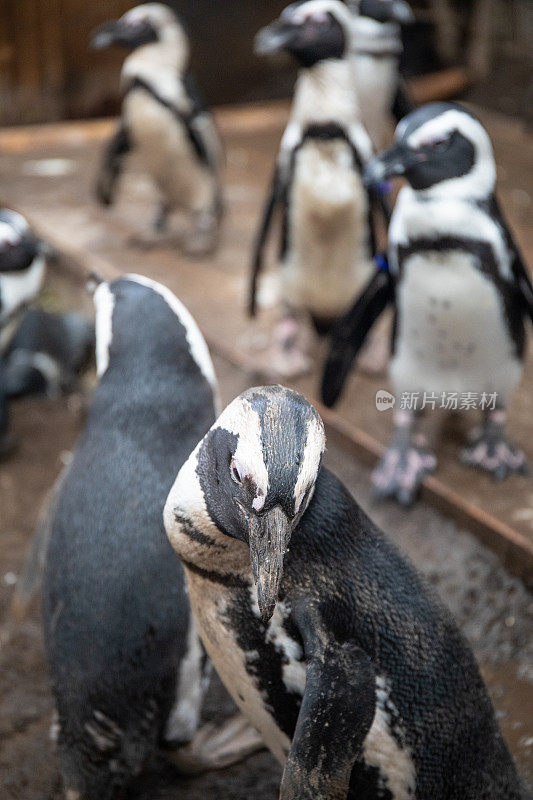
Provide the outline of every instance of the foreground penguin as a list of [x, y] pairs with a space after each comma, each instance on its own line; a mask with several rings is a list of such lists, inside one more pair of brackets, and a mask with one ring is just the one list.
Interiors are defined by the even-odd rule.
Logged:
[[161, 194], [161, 206], [156, 219], [156, 230], [161, 233], [166, 229], [169, 214], [175, 210], [190, 213], [193, 229], [183, 247], [193, 255], [208, 252], [216, 246], [222, 207], [220, 182], [221, 146], [211, 115], [200, 98], [193, 79], [187, 71], [189, 56], [189, 41], [173, 10], [160, 3], [148, 3], [130, 10], [118, 20], [101, 26], [91, 40], [94, 48], [101, 49], [116, 44], [134, 51], [124, 62], [121, 81], [124, 94], [120, 124], [106, 151], [97, 186], [97, 198], [105, 205], [110, 205], [114, 199], [116, 184], [126, 155], [131, 151], [137, 154], [146, 172], [153, 180]]
[[395, 117], [397, 122], [413, 109], [402, 78], [399, 72], [399, 61], [403, 49], [401, 25], [411, 24], [414, 20], [414, 15], [408, 3], [403, 0], [353, 0], [348, 3], [354, 14], [353, 24], [353, 35], [355, 78], [363, 122], [376, 150], [382, 149], [389, 141], [391, 114]]
[[519, 800], [521, 793], [515, 769], [496, 722], [494, 711], [472, 654], [449, 614], [411, 567], [366, 516], [338, 479], [320, 465], [326, 442], [320, 416], [302, 396], [282, 387], [265, 387], [248, 390], [229, 405], [180, 470], [165, 507], [165, 528], [185, 567], [189, 596], [202, 640], [218, 672], [232, 696], [284, 767], [280, 800], [430, 800]]
[[435, 468], [437, 461], [415, 430], [415, 407], [403, 407], [399, 396], [410, 397], [455, 397], [459, 402], [464, 394], [474, 395], [484, 411], [483, 430], [462, 453], [462, 462], [489, 472], [499, 479], [513, 472], [527, 473], [526, 456], [505, 440], [506, 407], [521, 377], [525, 350], [525, 318], [533, 319], [533, 289], [525, 265], [500, 210], [495, 194], [496, 171], [491, 141], [479, 121], [467, 110], [455, 104], [434, 103], [415, 111], [398, 126], [395, 146], [368, 165], [366, 175], [372, 184], [403, 175], [410, 185], [401, 189], [389, 231], [391, 275], [378, 273], [335, 334], [322, 388], [323, 401], [332, 406], [340, 392], [351, 363], [372, 324], [386, 304], [395, 298], [397, 318], [390, 375], [398, 400], [395, 413], [395, 429], [391, 445], [373, 477], [377, 496], [394, 496], [406, 504], [412, 501], [424, 476]]
[[375, 247], [371, 198], [362, 183], [361, 171], [372, 153], [372, 144], [363, 126], [357, 100], [352, 57], [352, 14], [341, 0], [310, 0], [289, 6], [277, 21], [260, 32], [256, 39], [256, 52], [262, 55], [285, 51], [295, 57], [300, 67], [290, 119], [282, 141], [273, 184], [265, 210], [255, 249], [250, 291], [250, 313], [255, 315], [258, 276], [263, 265], [264, 251], [274, 212], [278, 206], [282, 209], [281, 278], [282, 319], [275, 332], [275, 347], [271, 362], [274, 372], [287, 375], [305, 371], [310, 366], [309, 349], [303, 342], [306, 320], [311, 317], [320, 333], [327, 331], [332, 323], [348, 310], [351, 301], [370, 275]]
[[0, 458], [10, 453], [14, 445], [13, 437], [9, 434], [8, 397], [5, 372], [4, 353], [20, 322], [20, 316], [25, 306], [38, 295], [44, 279], [46, 268], [46, 246], [32, 233], [26, 220], [20, 214], [8, 209], [0, 209]]
[[[207, 347], [192, 317], [171, 292], [161, 285], [136, 275], [101, 285], [95, 291], [98, 383], [87, 423], [57, 497], [44, 578], [43, 607], [46, 650], [59, 724], [58, 745], [67, 800], [115, 800], [158, 746], [175, 747], [191, 740], [197, 729], [205, 683], [205, 658], [194, 628], [181, 566], [165, 535], [161, 514], [178, 463], [183, 463], [215, 419], [216, 383]], [[213, 767], [228, 762], [215, 757]]]

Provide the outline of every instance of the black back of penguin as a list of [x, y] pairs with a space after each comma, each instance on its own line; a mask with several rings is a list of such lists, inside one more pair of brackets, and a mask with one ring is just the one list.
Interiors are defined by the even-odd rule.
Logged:
[[[191, 333], [190, 319], [180, 318], [158, 290], [132, 279], [124, 279], [100, 286], [97, 319], [97, 360], [101, 378], [93, 399], [86, 428], [75, 450], [73, 463], [62, 489], [48, 553], [43, 593], [46, 648], [59, 719], [59, 741], [65, 785], [83, 798], [107, 800], [138, 771], [155, 745], [165, 737], [165, 726], [175, 701], [181, 661], [188, 650], [191, 619], [182, 569], [165, 536], [162, 523], [162, 509], [177, 466], [183, 462], [214, 420], [214, 396], [207, 351], [196, 328]], [[202, 369], [190, 350], [195, 356], [207, 357]]]
[[[299, 526], [294, 531], [286, 558], [280, 599], [296, 610], [303, 603], [314, 610], [316, 623], [326, 641], [357, 644], [369, 657], [376, 674], [376, 711], [373, 731], [366, 740], [362, 759], [354, 763], [348, 800], [365, 800], [410, 798], [420, 800], [519, 800], [522, 796], [516, 770], [500, 732], [490, 699], [470, 648], [449, 613], [412, 567], [358, 506], [341, 482], [326, 469], [320, 470], [314, 496]], [[298, 698], [288, 692], [281, 700], [268, 698], [272, 705], [283, 708], [282, 724], [295, 725]], [[292, 617], [284, 621], [285, 633], [294, 638]], [[380, 769], [372, 762], [379, 751]]]

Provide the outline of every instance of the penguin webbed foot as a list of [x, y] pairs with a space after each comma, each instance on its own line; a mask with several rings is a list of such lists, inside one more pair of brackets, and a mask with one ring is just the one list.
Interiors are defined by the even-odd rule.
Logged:
[[207, 771], [222, 769], [228, 767], [245, 759], [254, 753], [266, 747], [262, 738], [243, 715], [236, 714], [221, 725], [209, 723], [201, 727], [191, 742], [178, 749], [170, 755], [170, 759], [183, 775], [197, 775]]
[[490, 473], [496, 481], [501, 481], [513, 474], [526, 475], [530, 474], [530, 468], [525, 454], [507, 441], [503, 434], [495, 436], [493, 431], [486, 427], [481, 433], [474, 437], [472, 444], [462, 450], [461, 457], [462, 464]]
[[420, 436], [406, 441], [393, 442], [384, 455], [372, 476], [372, 482], [375, 500], [380, 500], [389, 498], [396, 499], [402, 506], [411, 506], [417, 498], [424, 479], [436, 469], [437, 461], [435, 456], [428, 447], [425, 438]]

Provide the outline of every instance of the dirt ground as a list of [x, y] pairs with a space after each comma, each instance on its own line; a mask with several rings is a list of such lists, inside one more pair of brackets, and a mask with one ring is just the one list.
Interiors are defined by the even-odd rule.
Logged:
[[[83, 402], [75, 397], [52, 400], [25, 400], [13, 407], [13, 431], [20, 442], [14, 457], [0, 467], [0, 800], [59, 800], [57, 765], [49, 735], [52, 704], [47, 682], [37, 600], [28, 619], [21, 626], [10, 625], [8, 612], [15, 582], [21, 570], [39, 509], [75, 440], [83, 420]], [[368, 473], [348, 455], [332, 445], [328, 451], [327, 463], [345, 482], [365, 508], [412, 559], [451, 608], [474, 649], [489, 686], [505, 736], [529, 789], [533, 789], [533, 599], [520, 583], [505, 574], [496, 557], [470, 536], [422, 504], [409, 513], [392, 506], [371, 507], [368, 495]], [[162, 758], [155, 758], [127, 800], [250, 800], [275, 800], [279, 786], [280, 768], [266, 751], [233, 768], [193, 779], [184, 779]], [[218, 358], [214, 361], [221, 383], [223, 401], [228, 401], [249, 384], [245, 375]], [[204, 717], [216, 721], [230, 713], [232, 704], [216, 679], [209, 692]]]

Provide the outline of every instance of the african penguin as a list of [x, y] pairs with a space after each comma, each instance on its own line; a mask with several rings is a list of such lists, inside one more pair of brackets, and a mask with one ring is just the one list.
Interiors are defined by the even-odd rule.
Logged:
[[[488, 471], [498, 480], [511, 473], [527, 473], [526, 457], [505, 440], [506, 407], [521, 377], [525, 350], [525, 318], [533, 319], [533, 287], [520, 254], [500, 210], [495, 194], [496, 170], [490, 138], [478, 119], [464, 107], [449, 103], [432, 103], [408, 115], [397, 128], [395, 145], [368, 165], [365, 178], [375, 184], [392, 177], [405, 176], [409, 184], [400, 191], [389, 231], [390, 286], [381, 288], [383, 305], [395, 298], [396, 321], [390, 374], [397, 397], [393, 441], [373, 477], [376, 494], [411, 503], [424, 476], [435, 469], [436, 459], [415, 429], [415, 409], [409, 399], [402, 409], [401, 397], [432, 398], [439, 402], [455, 397], [456, 404], [464, 396], [475, 397], [483, 412], [483, 430], [462, 453], [463, 463]], [[351, 313], [353, 319], [372, 321], [368, 299], [375, 303], [377, 294], [367, 290], [365, 301], [356, 304]], [[329, 373], [333, 377], [333, 363], [343, 364], [343, 351], [354, 345], [335, 335]], [[346, 359], [335, 391], [329, 398], [329, 405], [336, 399], [350, 362]], [[364, 337], [365, 330], [353, 325], [353, 333], [359, 343]]]
[[79, 375], [90, 362], [94, 347], [94, 324], [78, 312], [55, 313], [47, 312], [41, 309], [30, 309], [24, 316], [17, 330], [10, 341], [4, 355], [5, 363], [5, 385], [7, 397], [16, 398], [33, 394], [44, 394], [51, 396], [74, 390], [77, 384]]
[[4, 362], [4, 353], [17, 329], [25, 306], [38, 295], [44, 279], [46, 268], [46, 245], [34, 235], [24, 217], [14, 211], [1, 208], [0, 213], [0, 458], [9, 454], [14, 446], [14, 440], [8, 431], [9, 424], [8, 392], [6, 384], [6, 366]]
[[0, 209], [0, 346], [2, 350], [8, 335], [6, 329], [18, 311], [37, 296], [42, 286], [46, 268], [45, 246], [32, 232], [27, 222], [23, 216], [9, 209]]
[[124, 62], [121, 80], [124, 95], [121, 119], [116, 133], [107, 147], [97, 185], [97, 197], [102, 204], [109, 205], [113, 202], [116, 185], [126, 155], [132, 150], [137, 154], [146, 172], [153, 180], [161, 195], [162, 201], [156, 220], [156, 230], [161, 233], [166, 229], [169, 214], [174, 211], [186, 211], [191, 217], [193, 229], [183, 246], [192, 255], [211, 251], [217, 244], [222, 207], [220, 176], [222, 161], [222, 149], [213, 120], [200, 95], [193, 79], [188, 71], [189, 43], [186, 34], [175, 13], [162, 3], [148, 3], [133, 8], [116, 21], [104, 24], [94, 34], [91, 45], [97, 50], [116, 44], [133, 51]]
[[231, 403], [181, 468], [165, 506], [165, 529], [184, 566], [191, 604], [204, 645], [229, 692], [284, 767], [280, 800], [504, 800], [520, 800], [517, 773], [497, 725], [495, 714], [470, 649], [446, 609], [397, 550], [372, 523], [338, 479], [320, 464], [325, 446], [323, 423], [314, 408], [299, 394], [279, 386], [252, 388]]
[[413, 23], [414, 16], [408, 3], [403, 0], [353, 0], [348, 3], [354, 13], [353, 24], [353, 36], [355, 79], [363, 123], [376, 149], [381, 150], [390, 140], [391, 114], [395, 116], [397, 122], [412, 109], [403, 80], [399, 72], [399, 62], [403, 47], [401, 25]]
[[262, 264], [265, 245], [276, 206], [280, 206], [283, 213], [280, 259], [281, 271], [282, 319], [274, 334], [273, 369], [280, 374], [289, 375], [306, 370], [310, 364], [309, 354], [300, 342], [302, 318], [312, 318], [319, 332], [326, 332], [333, 321], [343, 314], [371, 272], [375, 246], [372, 200], [362, 182], [361, 171], [373, 152], [371, 142], [362, 124], [356, 92], [352, 55], [353, 20], [347, 6], [339, 0], [310, 0], [287, 7], [277, 21], [260, 31], [256, 38], [256, 53], [269, 54], [284, 50], [294, 56], [300, 67], [290, 119], [282, 140], [271, 193], [267, 202], [255, 249], [250, 292], [250, 312], [255, 314], [257, 281]]
[[62, 482], [52, 526], [43, 586], [43, 611], [46, 651], [59, 725], [58, 741], [62, 774], [67, 800], [112, 800], [120, 794], [157, 746], [176, 746], [190, 741], [197, 729], [205, 682], [205, 658], [192, 620], [183, 571], [165, 535], [161, 514], [178, 463], [183, 463], [215, 418], [217, 389], [211, 360], [205, 343], [192, 317], [168, 288], [134, 274], [110, 283], [102, 282], [95, 291], [97, 372], [99, 377], [85, 428], [75, 449], [72, 464]]

